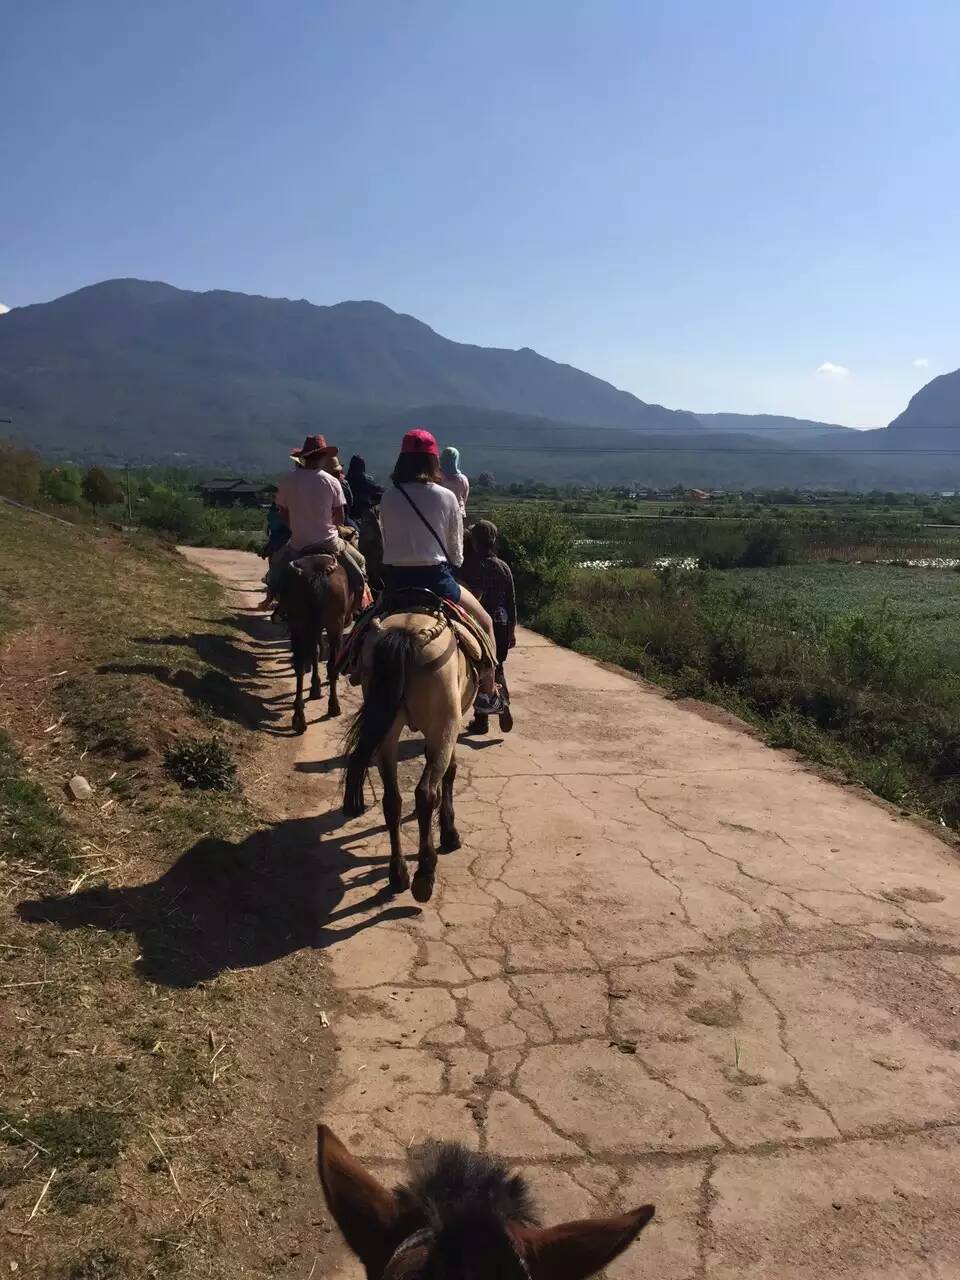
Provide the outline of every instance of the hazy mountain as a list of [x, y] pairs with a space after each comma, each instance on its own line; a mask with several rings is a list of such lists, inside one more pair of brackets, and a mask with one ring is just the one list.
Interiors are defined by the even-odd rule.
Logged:
[[[0, 316], [0, 418], [13, 418], [12, 433], [48, 455], [114, 463], [187, 462], [232, 470], [282, 470], [287, 450], [308, 431], [322, 431], [348, 452], [361, 451], [382, 472], [392, 458], [402, 429], [423, 423], [463, 449], [471, 474], [490, 469], [500, 479], [712, 486], [960, 487], [952, 459], [930, 453], [926, 441], [914, 436], [905, 449], [900, 430], [856, 432], [828, 424], [767, 415], [691, 414], [650, 405], [592, 376], [532, 352], [483, 348], [449, 341], [419, 321], [374, 302], [347, 302], [328, 307], [226, 292], [194, 293], [156, 282], [112, 280]], [[894, 427], [919, 414], [943, 424], [960, 398], [960, 373], [937, 379], [916, 396]]]
[[796, 439], [808, 439], [812, 436], [834, 433], [848, 433], [854, 429], [839, 425], [785, 416], [762, 414], [751, 414], [721, 413], [696, 413], [696, 418], [705, 427], [727, 431], [744, 432], [755, 435], [772, 436], [785, 440]]
[[165, 450], [212, 450], [257, 444], [264, 435], [291, 434], [361, 421], [386, 409], [441, 403], [537, 415], [561, 421], [650, 430], [697, 430], [693, 415], [649, 405], [595, 377], [529, 351], [489, 349], [449, 341], [419, 321], [374, 302], [346, 302], [327, 307], [220, 291], [193, 293], [155, 282], [113, 279], [47, 303], [15, 309], [0, 318], [0, 415], [14, 418], [18, 430], [42, 447], [85, 448], [98, 440], [126, 453], [161, 440]]
[[[936, 377], [926, 384], [912, 397], [904, 411], [889, 424], [890, 428], [896, 430], [903, 428], [940, 430], [960, 427], [960, 370]], [[954, 447], [945, 443], [943, 447]]]

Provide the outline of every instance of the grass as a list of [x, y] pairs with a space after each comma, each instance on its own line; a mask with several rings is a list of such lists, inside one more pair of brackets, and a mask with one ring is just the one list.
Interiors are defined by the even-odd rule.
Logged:
[[73, 842], [58, 812], [39, 783], [26, 777], [20, 757], [8, 735], [0, 730], [0, 832], [7, 853], [22, 862], [58, 873], [67, 873], [76, 870], [77, 864]]
[[[912, 604], [939, 571], [856, 569], [805, 566], [716, 574], [635, 569], [578, 572], [565, 596], [542, 609], [536, 622], [549, 636], [580, 651], [631, 669], [677, 693], [718, 703], [762, 728], [773, 745], [792, 747], [813, 760], [835, 767], [891, 802], [960, 829], [960, 658], [955, 641], [958, 618], [957, 575], [943, 573], [939, 599], [926, 602], [926, 613]], [[855, 572], [863, 575], [856, 604], [847, 602], [846, 586]], [[790, 589], [797, 579], [806, 583], [805, 593]], [[939, 630], [931, 637], [930, 619], [936, 617]]]
[[[224, 1082], [213, 1081], [207, 1047], [210, 1028], [225, 1042], [227, 1012], [237, 1019], [237, 1037], [246, 1033], [228, 973], [182, 989], [146, 982], [137, 969], [142, 940], [121, 917], [109, 923], [97, 904], [128, 886], [161, 882], [169, 868], [207, 839], [243, 839], [259, 822], [242, 793], [242, 767], [254, 742], [250, 719], [259, 703], [245, 683], [254, 670], [241, 633], [225, 615], [219, 587], [157, 540], [59, 524], [0, 507], [0, 658], [3, 687], [0, 747], [0, 961], [13, 987], [3, 992], [12, 1025], [30, 1032], [0, 1041], [0, 1075], [5, 1109], [0, 1116], [0, 1199], [13, 1221], [25, 1222], [53, 1169], [57, 1171], [31, 1227], [37, 1227], [31, 1264], [38, 1274], [96, 1280], [146, 1275], [209, 1274], [196, 1245], [205, 1228], [201, 1219], [178, 1235], [177, 1248], [161, 1252], [157, 1242], [187, 1216], [167, 1174], [148, 1171], [153, 1149], [146, 1133], [199, 1135], [171, 1150], [185, 1187], [203, 1197], [224, 1175], [234, 1107], [258, 1105], [229, 1072]], [[227, 791], [182, 790], [164, 763], [213, 738], [220, 744], [213, 771], [232, 780]], [[152, 948], [190, 945], [176, 902], [155, 895], [146, 910]], [[64, 928], [16, 909], [47, 899], [64, 911]], [[66, 794], [65, 783], [76, 772], [89, 778], [93, 798], [77, 803]], [[135, 889], [128, 910], [138, 912]]]
[[769, 605], [777, 609], [789, 603], [802, 613], [818, 615], [824, 619], [834, 619], [849, 613], [869, 611], [884, 607], [891, 616], [901, 619], [915, 630], [919, 642], [948, 657], [960, 651], [960, 574], [942, 570], [890, 565], [798, 564], [763, 570], [734, 570], [729, 576], [731, 583], [749, 588], [760, 608]]

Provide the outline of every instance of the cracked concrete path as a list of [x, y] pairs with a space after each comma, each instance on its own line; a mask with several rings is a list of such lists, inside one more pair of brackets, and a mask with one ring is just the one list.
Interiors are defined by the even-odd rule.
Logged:
[[[960, 866], [951, 847], [858, 792], [825, 781], [788, 757], [526, 631], [509, 661], [516, 732], [460, 747], [456, 805], [464, 849], [441, 859], [439, 894], [422, 912], [407, 895], [387, 903], [380, 895], [388, 849], [378, 802], [362, 818], [339, 828], [329, 873], [342, 879], [343, 898], [322, 928], [324, 954], [342, 997], [336, 1019], [340, 1067], [323, 1116], [357, 1152], [394, 1178], [409, 1144], [429, 1136], [461, 1139], [499, 1153], [527, 1172], [547, 1218], [587, 1215], [649, 1200], [657, 1204], [656, 1222], [608, 1274], [618, 1280], [874, 1280], [960, 1277]], [[323, 723], [322, 704], [311, 704], [313, 722], [296, 750], [307, 814], [336, 808], [341, 722]], [[248, 592], [262, 564], [238, 553], [202, 552], [193, 557]], [[419, 764], [413, 757], [402, 768], [407, 813]], [[335, 1280], [360, 1274], [345, 1258]], [[404, 826], [407, 850], [415, 851], [415, 827]]]

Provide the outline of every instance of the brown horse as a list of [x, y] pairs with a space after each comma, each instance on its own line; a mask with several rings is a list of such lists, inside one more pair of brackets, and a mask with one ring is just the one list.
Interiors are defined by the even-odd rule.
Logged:
[[311, 670], [310, 699], [315, 700], [321, 697], [319, 665], [320, 646], [325, 634], [328, 648], [327, 669], [329, 686], [328, 715], [333, 718], [342, 714], [337, 689], [336, 659], [341, 647], [343, 635], [356, 603], [344, 568], [330, 555], [316, 554], [302, 557], [285, 568], [277, 592], [279, 612], [285, 617], [289, 630], [293, 665], [296, 676], [296, 690], [293, 714], [293, 729], [298, 735], [306, 731], [303, 690], [304, 677], [307, 670]]
[[434, 890], [437, 856], [433, 838], [433, 814], [439, 805], [440, 850], [449, 853], [461, 847], [455, 823], [452, 791], [457, 770], [455, 748], [463, 717], [475, 699], [478, 679], [462, 653], [451, 629], [429, 613], [400, 613], [373, 623], [364, 644], [362, 659], [364, 702], [348, 730], [344, 804], [346, 816], [357, 816], [365, 810], [363, 788], [369, 766], [376, 757], [383, 786], [383, 811], [391, 843], [389, 885], [395, 893], [411, 887], [400, 839], [401, 798], [397, 778], [398, 745], [404, 726], [423, 733], [426, 762], [415, 792], [419, 834], [418, 865], [411, 888], [416, 901], [428, 902]]
[[354, 1157], [325, 1125], [318, 1128], [318, 1171], [326, 1202], [349, 1247], [365, 1268], [370, 1280], [586, 1280], [626, 1250], [655, 1215], [654, 1205], [645, 1205], [618, 1216], [570, 1222], [545, 1229], [537, 1224], [535, 1208], [524, 1178], [509, 1172], [500, 1161], [457, 1144], [437, 1144], [423, 1149], [412, 1161], [410, 1181], [391, 1192]]
[[382, 530], [377, 509], [372, 508], [364, 511], [358, 519], [359, 533], [359, 550], [365, 559], [368, 582], [374, 591], [379, 590], [382, 584], [383, 550]]

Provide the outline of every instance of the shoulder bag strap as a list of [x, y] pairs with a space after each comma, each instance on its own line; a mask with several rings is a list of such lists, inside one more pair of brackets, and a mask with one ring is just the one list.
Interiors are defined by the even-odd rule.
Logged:
[[395, 486], [401, 493], [411, 506], [421, 521], [430, 532], [442, 551], [445, 560], [450, 564], [450, 558], [446, 548], [440, 537], [409, 494], [402, 485], [398, 484]]

